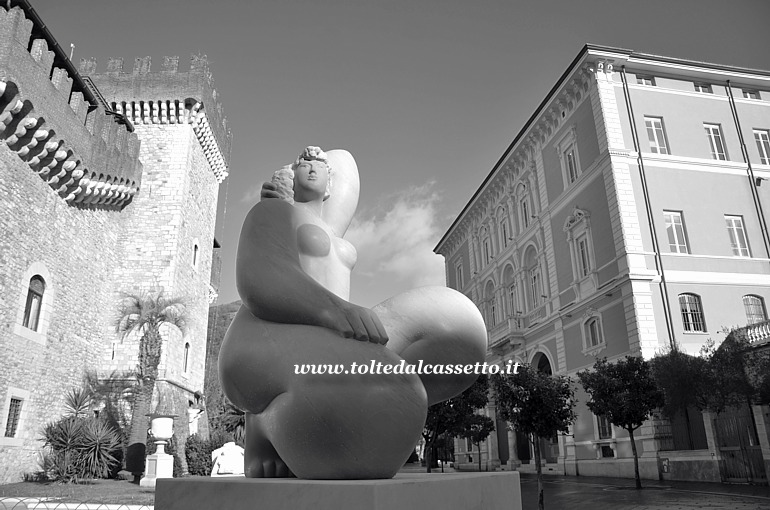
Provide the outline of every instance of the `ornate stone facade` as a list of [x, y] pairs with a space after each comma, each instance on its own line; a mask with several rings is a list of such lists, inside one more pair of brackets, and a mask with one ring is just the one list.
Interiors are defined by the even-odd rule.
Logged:
[[[588, 45], [581, 51], [479, 187], [434, 250], [446, 258], [447, 283], [472, 298], [486, 318], [489, 338], [488, 362], [503, 364], [510, 359], [571, 376], [593, 364], [596, 355], [615, 359], [628, 355], [651, 356], [674, 345], [695, 355], [707, 337], [720, 338], [719, 329], [767, 318], [770, 248], [760, 184], [770, 173], [770, 73], [641, 54], [624, 50]], [[581, 403], [573, 434], [545, 444], [547, 461], [570, 473], [632, 476], [630, 440], [622, 430], [610, 427], [612, 436]], [[511, 463], [529, 462], [530, 453], [526, 438], [500, 432], [490, 438], [482, 455], [493, 465], [509, 459]], [[658, 479], [661, 442], [657, 422], [644, 426], [637, 438], [643, 476]], [[672, 461], [683, 477], [718, 478], [717, 451], [706, 469], [687, 456]], [[467, 448], [459, 443], [461, 463]]]
[[202, 403], [208, 307], [216, 289], [211, 280], [212, 264], [216, 259], [214, 233], [218, 186], [227, 177], [231, 136], [205, 56], [194, 56], [188, 73], [177, 73], [178, 57], [166, 57], [160, 72], [152, 72], [149, 58], [138, 59], [132, 73], [122, 73], [122, 59], [110, 59], [106, 72], [98, 73], [96, 61], [81, 61], [79, 73], [26, 1], [13, 1], [0, 10], [0, 143], [0, 211], [0, 290], [4, 297], [0, 311], [0, 430], [0, 482], [19, 480], [23, 473], [38, 470], [40, 427], [62, 415], [64, 391], [81, 384], [85, 370], [97, 371], [103, 377], [135, 368], [138, 356], [136, 337], [119, 342], [113, 330], [121, 291], [133, 293], [156, 289], [185, 298], [191, 319], [186, 336], [171, 332], [166, 338], [160, 370], [159, 396], [179, 414], [175, 431], [183, 442], [187, 434], [187, 408]]

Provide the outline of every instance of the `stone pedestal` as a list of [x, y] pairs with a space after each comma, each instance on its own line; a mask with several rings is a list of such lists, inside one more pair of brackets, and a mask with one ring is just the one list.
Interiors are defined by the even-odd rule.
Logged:
[[140, 486], [145, 487], [156, 487], [156, 480], [166, 478], [171, 479], [173, 476], [173, 456], [169, 454], [163, 453], [161, 448], [160, 452], [147, 456], [146, 461], [145, 475], [140, 481]]
[[197, 510], [328, 510], [351, 509], [382, 510], [424, 510], [428, 508], [439, 508], [443, 510], [522, 510], [519, 472], [499, 472], [494, 473], [449, 473], [445, 474], [405, 473], [388, 480], [328, 480], [264, 479], [192, 477], [180, 479], [163, 479], [158, 481], [155, 498], [155, 510], [187, 510], [193, 508]]

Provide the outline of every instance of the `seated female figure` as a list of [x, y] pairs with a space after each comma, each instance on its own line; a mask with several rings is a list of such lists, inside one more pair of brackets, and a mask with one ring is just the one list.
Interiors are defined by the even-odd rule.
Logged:
[[[236, 265], [236, 283], [243, 303], [226, 334], [219, 356], [220, 379], [226, 396], [246, 413], [245, 472], [251, 477], [295, 476], [314, 479], [391, 478], [406, 460], [419, 439], [429, 405], [457, 395], [472, 384], [477, 375], [360, 374], [351, 372], [354, 363], [359, 366], [413, 364], [470, 364], [483, 361], [486, 351], [486, 330], [478, 310], [465, 296], [445, 287], [426, 287], [403, 293], [369, 310], [348, 302], [350, 274], [356, 259], [355, 249], [342, 238], [357, 204], [358, 177], [354, 159], [345, 151], [330, 151], [328, 155], [316, 147], [308, 147], [292, 166], [277, 172], [285, 184], [269, 187], [268, 195], [282, 196], [281, 189], [286, 190], [284, 200], [264, 199], [248, 213], [240, 236]], [[296, 365], [342, 366], [342, 374], [297, 374]], [[329, 184], [334, 167], [334, 188]], [[337, 201], [328, 198], [338, 191]]]

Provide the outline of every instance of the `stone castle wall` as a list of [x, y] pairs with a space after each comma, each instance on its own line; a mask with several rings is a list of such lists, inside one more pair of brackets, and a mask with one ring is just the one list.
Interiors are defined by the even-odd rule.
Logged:
[[[187, 434], [187, 407], [203, 390], [206, 336], [218, 185], [227, 175], [231, 138], [205, 57], [195, 56], [189, 73], [175, 73], [177, 60], [169, 58], [160, 73], [150, 73], [149, 59], [139, 59], [135, 74], [121, 74], [117, 59], [109, 63], [107, 73], [95, 74], [96, 62], [84, 60], [79, 74], [25, 1], [19, 7], [0, 9], [0, 296], [0, 436], [5, 430], [11, 397], [24, 400], [16, 438], [0, 438], [0, 483], [19, 480], [22, 474], [38, 470], [40, 427], [62, 416], [65, 391], [81, 384], [85, 371], [96, 370], [103, 376], [136, 368], [138, 338], [118, 340], [113, 328], [121, 292], [163, 289], [167, 295], [185, 297], [191, 318], [186, 336], [168, 331], [158, 386], [177, 415], [176, 432], [182, 442]], [[22, 325], [30, 278], [38, 273], [46, 282], [40, 326], [36, 332]], [[190, 344], [187, 371], [184, 367], [186, 342]]]
[[[142, 166], [138, 159], [139, 140], [131, 131], [100, 107], [59, 53], [47, 49], [51, 43], [22, 8], [0, 9], [0, 234], [0, 363], [0, 433], [0, 481], [18, 480], [21, 474], [38, 469], [41, 428], [62, 414], [65, 391], [81, 384], [85, 369], [97, 366], [105, 348], [104, 327], [111, 319], [104, 303], [109, 302], [109, 289], [103, 284], [111, 280], [120, 260], [116, 243], [125, 217], [121, 211], [129, 205], [141, 181]], [[30, 277], [42, 275], [45, 285], [40, 322], [36, 330], [22, 326]], [[16, 436], [5, 437], [10, 398], [20, 398], [23, 402]]]

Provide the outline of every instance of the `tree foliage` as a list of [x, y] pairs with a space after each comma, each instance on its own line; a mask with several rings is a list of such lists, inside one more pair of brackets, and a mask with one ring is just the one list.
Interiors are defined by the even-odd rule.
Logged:
[[495, 425], [492, 419], [487, 416], [478, 414], [474, 414], [468, 417], [464, 424], [459, 436], [465, 439], [469, 439], [477, 448], [479, 452], [478, 458], [479, 472], [482, 469], [480, 449], [480, 443], [487, 439], [490, 434], [495, 431]]
[[704, 410], [720, 413], [731, 407], [737, 407], [749, 404], [770, 404], [770, 349], [753, 349], [743, 329], [735, 329], [728, 332], [724, 341], [718, 346], [710, 338], [701, 349], [700, 356], [692, 356], [677, 350], [656, 356], [652, 361], [654, 378], [665, 395], [664, 412], [669, 418], [691, 406]]
[[770, 351], [766, 349], [753, 349], [744, 329], [735, 329], [728, 332], [724, 341], [718, 346], [710, 339], [701, 350], [701, 356], [707, 360], [707, 368], [706, 383], [702, 397], [705, 405], [703, 407], [718, 413], [729, 407], [736, 407], [745, 405], [770, 403]]
[[544, 509], [540, 439], [554, 436], [559, 432], [567, 432], [576, 419], [574, 408], [576, 403], [574, 387], [570, 378], [563, 376], [553, 376], [539, 371], [530, 365], [521, 365], [516, 374], [504, 375], [499, 374], [491, 377], [499, 416], [510, 423], [515, 430], [532, 436], [538, 480], [538, 505], [540, 510]]
[[425, 455], [427, 472], [431, 472], [434, 461], [433, 451], [439, 437], [443, 435], [447, 437], [456, 437], [464, 431], [467, 421], [475, 415], [475, 411], [486, 406], [488, 402], [489, 381], [488, 376], [482, 374], [469, 388], [457, 396], [429, 407], [425, 425], [423, 431], [423, 437], [425, 441]]
[[605, 415], [611, 423], [628, 431], [634, 457], [635, 476], [637, 489], [641, 488], [638, 464], [638, 455], [634, 438], [634, 430], [638, 429], [648, 418], [653, 411], [664, 405], [664, 396], [653, 378], [650, 364], [640, 357], [628, 356], [611, 364], [604, 358], [596, 360], [591, 371], [585, 370], [577, 374], [582, 385], [590, 397], [587, 403], [588, 408], [597, 416]]
[[687, 408], [694, 406], [703, 411], [707, 406], [706, 398], [709, 384], [707, 361], [702, 357], [693, 356], [678, 350], [672, 350], [664, 354], [659, 354], [650, 361], [653, 377], [658, 387], [664, 395], [663, 413], [670, 419], [674, 418], [677, 414], [686, 412]]
[[137, 390], [134, 395], [134, 399], [126, 459], [126, 469], [133, 473], [137, 483], [144, 470], [145, 446], [147, 438], [147, 421], [146, 416], [149, 412], [161, 357], [163, 340], [160, 329], [164, 324], [178, 328], [183, 334], [186, 330], [187, 314], [182, 298], [165, 297], [162, 291], [139, 294], [125, 294], [119, 308], [115, 328], [121, 340], [134, 332], [140, 335], [137, 371]]

